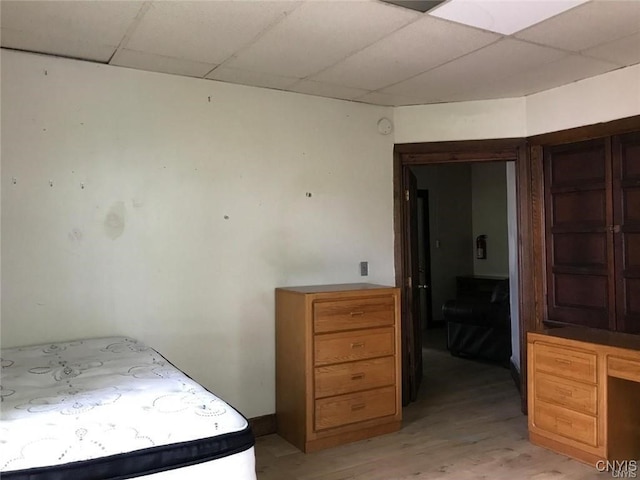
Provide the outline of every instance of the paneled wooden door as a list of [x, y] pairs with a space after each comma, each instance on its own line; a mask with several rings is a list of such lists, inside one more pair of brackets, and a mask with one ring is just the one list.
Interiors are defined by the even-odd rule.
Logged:
[[612, 155], [613, 165], [613, 190], [615, 253], [616, 301], [616, 329], [624, 332], [640, 334], [640, 132], [613, 137]]
[[406, 264], [405, 269], [410, 275], [404, 291], [403, 318], [403, 356], [402, 360], [403, 380], [403, 406], [416, 400], [423, 376], [422, 351], [422, 330], [420, 320], [420, 294], [419, 285], [420, 279], [418, 249], [418, 236], [417, 179], [408, 167], [404, 167], [404, 182], [406, 186], [405, 197], [406, 204], [405, 213], [405, 223], [408, 227], [408, 233], [405, 237]]
[[553, 322], [605, 329], [614, 329], [615, 313], [612, 299], [614, 293], [613, 262], [613, 235], [610, 227], [613, 222], [613, 215], [611, 195], [611, 176], [610, 147], [605, 139], [594, 140], [545, 148], [545, 184], [547, 264], [547, 291], [548, 321]]
[[567, 324], [640, 334], [640, 132], [636, 132], [587, 141], [548, 147], [544, 150], [547, 263], [547, 323]]

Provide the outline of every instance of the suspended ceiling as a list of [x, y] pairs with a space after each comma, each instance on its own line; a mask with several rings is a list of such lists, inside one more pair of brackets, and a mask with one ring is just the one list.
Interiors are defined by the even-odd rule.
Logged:
[[[640, 0], [591, 0], [508, 36], [490, 31], [492, 18], [488, 13], [482, 29], [435, 17], [436, 10], [423, 13], [374, 0], [313, 0], [291, 1], [241, 0], [185, 1], [0, 1], [0, 39], [3, 48], [61, 56], [118, 66], [269, 88], [380, 105], [395, 106], [503, 98], [523, 96], [640, 63]], [[520, 4], [547, 0], [500, 0], [514, 9]]]

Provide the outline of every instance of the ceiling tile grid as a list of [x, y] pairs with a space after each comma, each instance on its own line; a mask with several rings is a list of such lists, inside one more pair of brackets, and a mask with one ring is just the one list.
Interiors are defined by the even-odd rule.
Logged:
[[310, 79], [372, 90], [377, 90], [418, 74], [496, 41], [501, 36], [426, 16], [417, 21], [394, 32], [390, 35], [314, 76]]
[[632, 34], [640, 31], [640, 1], [634, 0], [603, 0], [599, 1], [591, 1], [516, 34], [517, 38], [574, 52], [579, 52]]
[[502, 79], [564, 57], [566, 53], [555, 49], [539, 46], [516, 40], [506, 38], [473, 53], [382, 90], [381, 92], [408, 96], [422, 92], [427, 103], [447, 101], [452, 95], [475, 90], [480, 86], [498, 82]]
[[208, 63], [219, 64], [226, 60], [243, 47], [249, 44], [260, 34], [271, 25], [285, 18], [286, 14], [300, 5], [296, 2], [260, 1], [255, 2], [239, 1], [162, 1], [153, 2], [126, 44], [127, 49]]
[[[590, 0], [576, 7], [577, 0], [569, 0], [573, 7], [510, 36], [487, 31], [500, 18], [484, 18], [486, 30], [435, 17], [437, 11], [421, 13], [377, 0], [247, 0], [51, 1], [1, 0], [0, 5], [0, 35], [1, 47], [99, 62], [118, 66], [390, 106], [501, 98], [527, 95], [621, 68], [640, 63], [640, 0]], [[515, 24], [527, 19], [522, 11], [509, 13], [503, 8], [500, 15]], [[510, 0], [514, 9], [525, 0]], [[493, 0], [473, 0], [477, 4]]]
[[224, 66], [294, 77], [302, 79], [328, 67], [415, 19], [420, 15], [416, 12], [375, 2], [315, 1], [307, 1], [261, 37], [259, 41], [236, 55]]
[[119, 49], [109, 64], [143, 70], [202, 78], [209, 72], [214, 69], [216, 65], [180, 58], [171, 57], [144, 52], [126, 49]]
[[253, 86], [277, 89], [286, 89], [298, 81], [297, 78], [283, 76], [232, 68], [223, 66], [220, 66], [208, 74], [206, 77], [208, 79]]
[[69, 57], [80, 58], [102, 62], [108, 62], [143, 6], [143, 2], [124, 1], [120, 2], [32, 1], [4, 1], [0, 3], [0, 23], [2, 31], [1, 40], [2, 47], [31, 51]]

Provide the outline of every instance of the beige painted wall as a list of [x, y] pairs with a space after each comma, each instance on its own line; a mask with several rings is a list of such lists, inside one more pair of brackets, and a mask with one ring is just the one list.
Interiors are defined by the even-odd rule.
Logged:
[[640, 114], [640, 65], [625, 68], [526, 97], [526, 130], [528, 136], [610, 121]]
[[478, 259], [473, 254], [473, 271], [474, 275], [503, 276], [507, 277], [509, 273], [509, 250], [507, 230], [507, 194], [505, 162], [493, 162], [489, 163], [476, 163], [471, 165], [472, 203], [472, 233], [474, 241], [478, 235], [487, 235], [487, 259]]
[[499, 138], [514, 138], [526, 136], [526, 114], [524, 97], [515, 99], [508, 99], [399, 107], [394, 109], [396, 127], [395, 132], [395, 143], [428, 142], [455, 140], [465, 140]]
[[369, 282], [393, 284], [392, 137], [378, 134], [376, 126], [379, 117], [393, 115], [387, 108], [8, 51], [2, 51], [2, 206], [2, 345], [10, 346], [90, 336], [125, 334], [148, 341], [188, 373], [251, 417], [274, 412], [274, 286], [361, 281], [358, 265], [363, 259], [370, 262]]
[[396, 143], [426, 142], [502, 138], [518, 138], [619, 119], [640, 114], [640, 64], [611, 72], [526, 97], [494, 100], [400, 107], [394, 109]]

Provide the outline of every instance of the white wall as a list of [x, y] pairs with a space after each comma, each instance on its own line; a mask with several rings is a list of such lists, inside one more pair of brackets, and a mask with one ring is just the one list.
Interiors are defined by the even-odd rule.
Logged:
[[599, 123], [632, 116], [640, 114], [640, 65], [635, 65], [526, 97], [526, 128], [528, 136]]
[[274, 412], [274, 287], [286, 285], [360, 281], [358, 262], [370, 261], [370, 276], [363, 280], [393, 285], [392, 137], [377, 134], [377, 119], [392, 115], [392, 109], [2, 50], [2, 267], [2, 345], [10, 346], [90, 336], [126, 334], [151, 343], [186, 372], [252, 417]]
[[519, 340], [520, 336], [518, 293], [519, 278], [518, 261], [518, 231], [517, 206], [516, 173], [515, 162], [506, 162], [506, 173], [508, 233], [509, 275], [510, 299], [511, 332], [512, 344], [512, 354], [511, 361], [520, 371], [520, 344]]
[[508, 238], [507, 233], [507, 194], [505, 162], [491, 162], [489, 163], [475, 163], [471, 165], [472, 203], [472, 234], [474, 241], [480, 235], [486, 235], [487, 251], [486, 259], [478, 259], [474, 254], [473, 259], [473, 274], [481, 276], [508, 276], [509, 270]]
[[640, 65], [635, 65], [536, 94], [519, 98], [401, 107], [394, 108], [396, 143], [428, 142], [502, 138], [518, 138], [556, 131], [628, 117], [640, 114]]
[[394, 108], [395, 122], [395, 143], [430, 142], [453, 140], [463, 140], [501, 138], [514, 138], [526, 136], [526, 127], [525, 102], [524, 98], [494, 100], [401, 107]]

